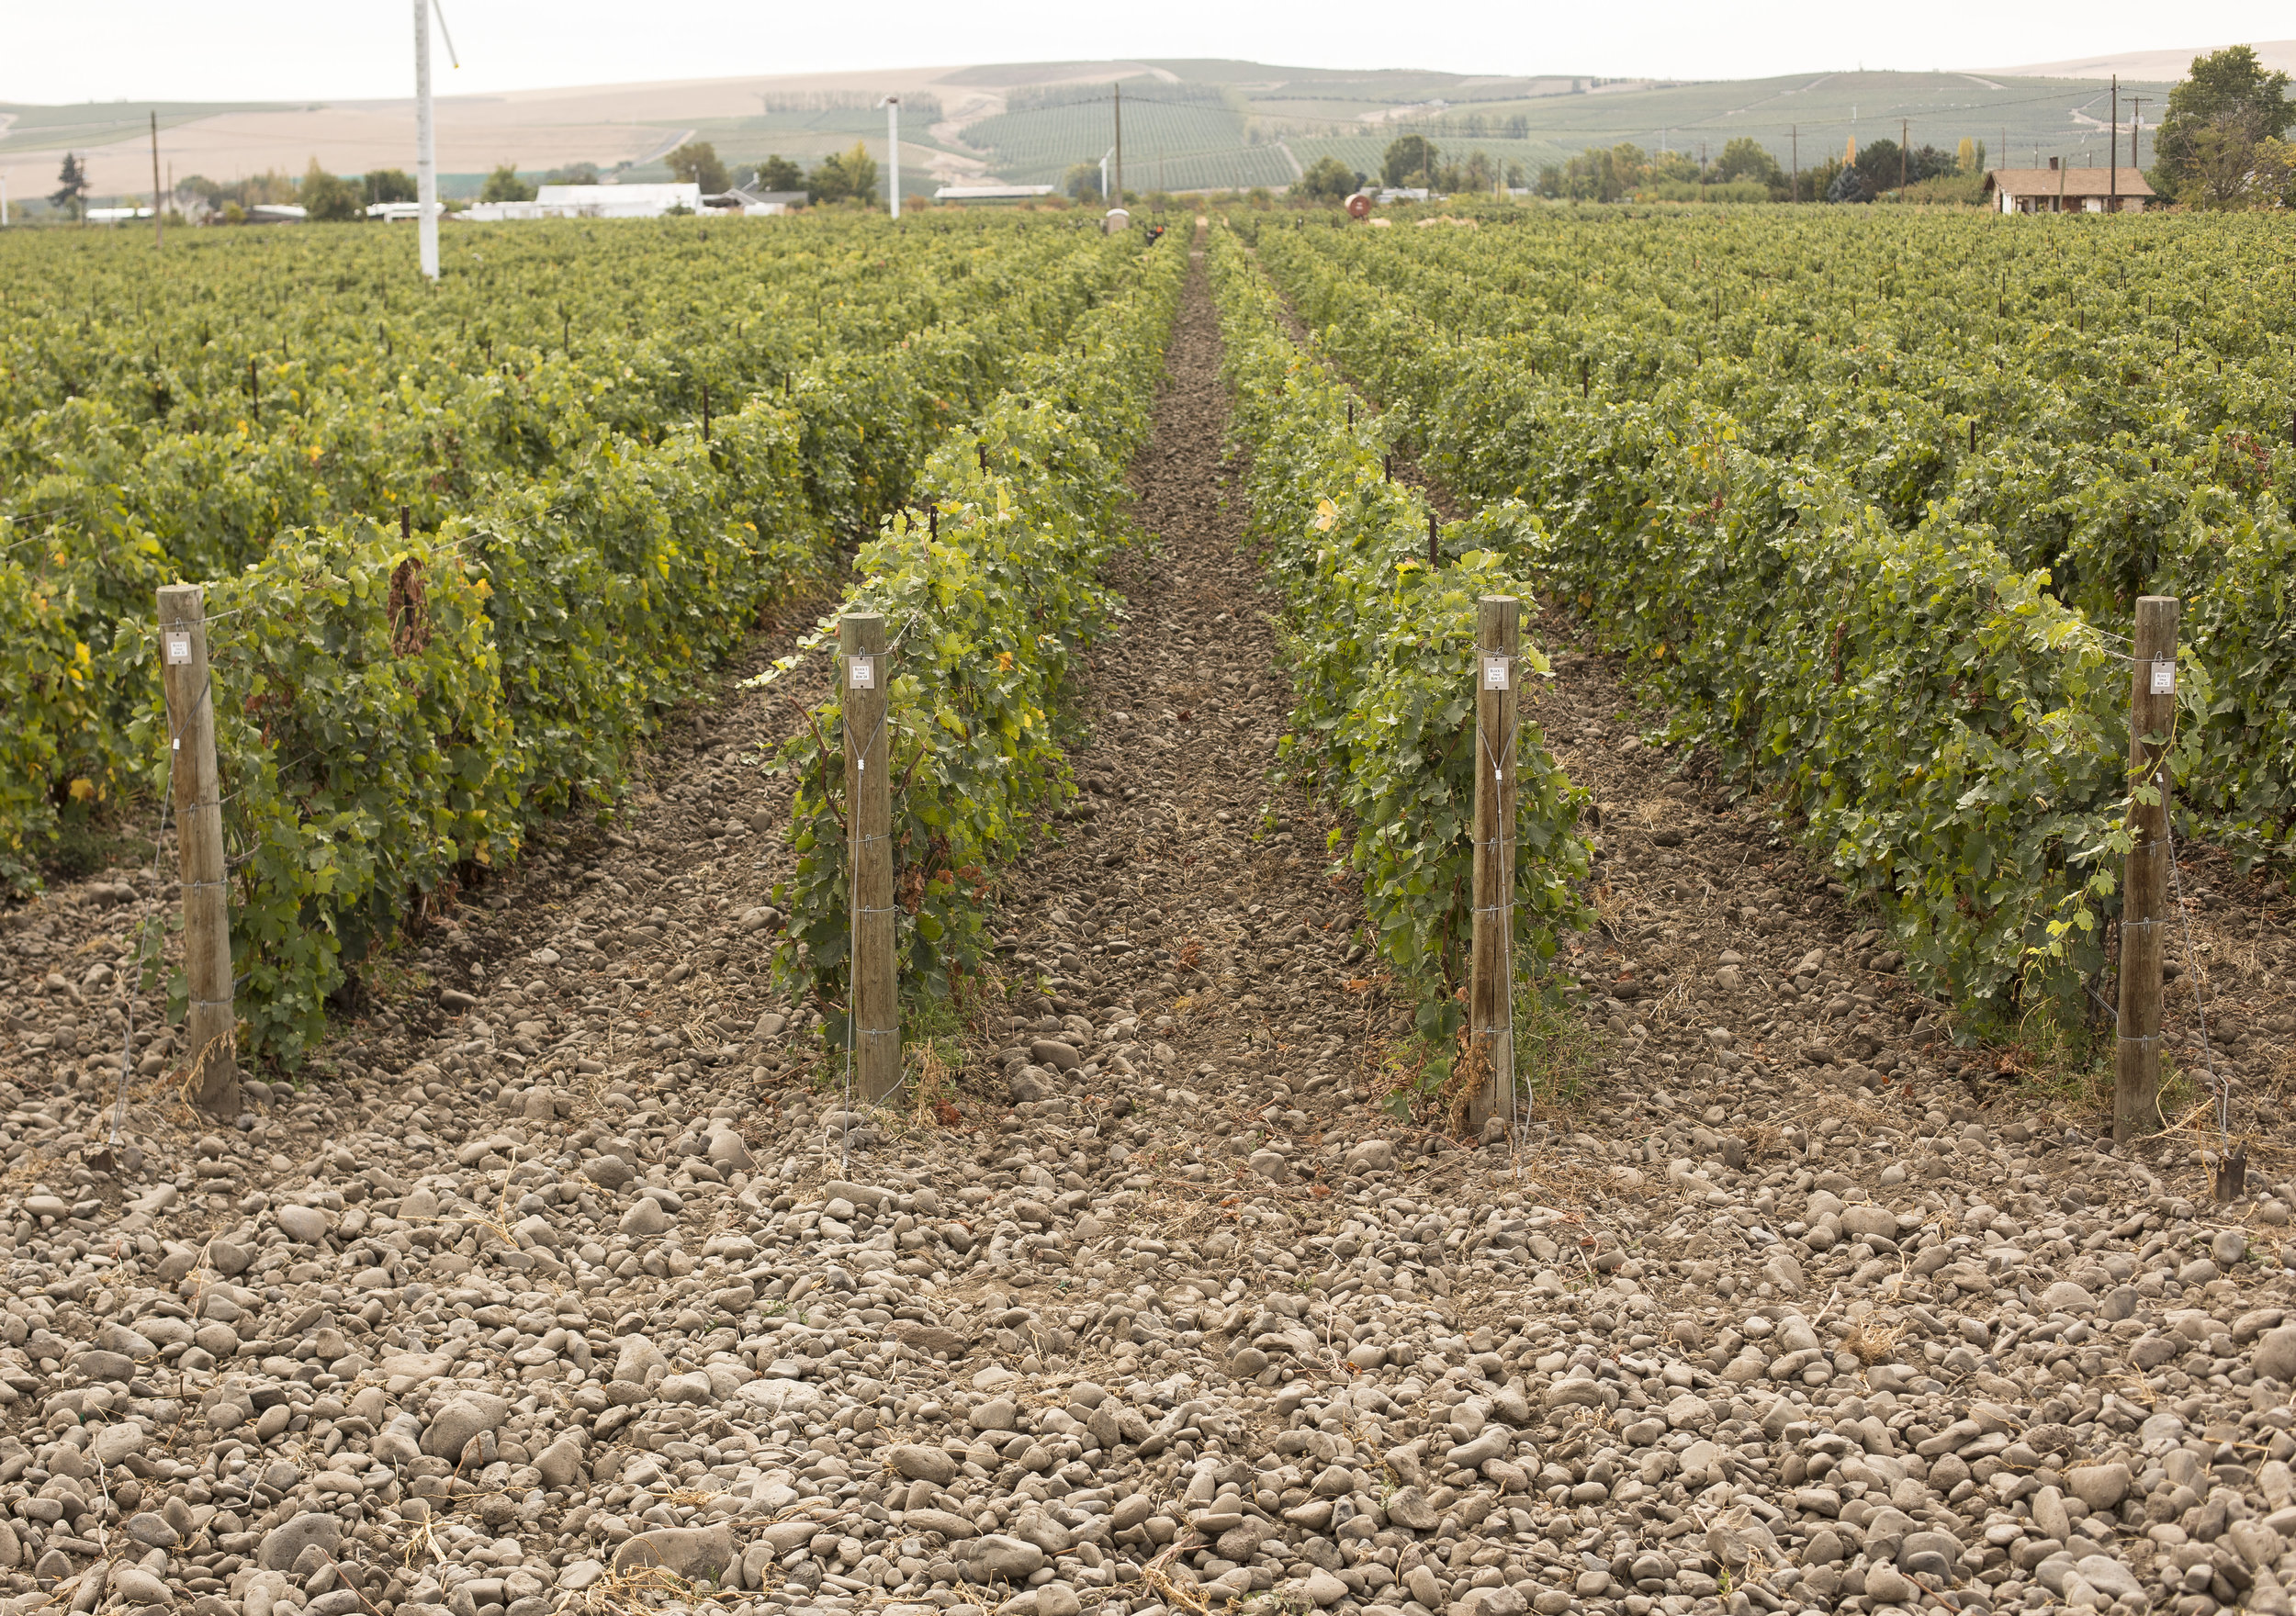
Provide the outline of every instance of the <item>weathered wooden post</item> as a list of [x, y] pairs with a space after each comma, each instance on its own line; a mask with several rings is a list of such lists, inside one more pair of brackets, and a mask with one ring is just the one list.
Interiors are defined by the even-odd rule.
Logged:
[[242, 1108], [235, 1050], [235, 1017], [219, 772], [215, 754], [214, 716], [201, 586], [177, 584], [158, 589], [163, 690], [171, 729], [171, 791], [177, 825], [188, 1001], [186, 1031], [191, 1055], [191, 1098], [200, 1110], [234, 1117]]
[[839, 640], [843, 678], [851, 941], [850, 1030], [856, 1086], [862, 1099], [873, 1102], [891, 1093], [900, 1080], [901, 1061], [895, 965], [895, 931], [891, 848], [890, 746], [885, 716], [890, 671], [885, 663], [884, 618], [876, 613], [857, 613], [840, 619]]
[[2157, 1115], [2163, 1017], [2163, 968], [2167, 902], [2167, 774], [2165, 740], [2174, 725], [2178, 600], [2147, 595], [2137, 601], [2131, 701], [2130, 777], [2133, 792], [2149, 790], [2153, 801], [2133, 801], [2131, 811], [2133, 845], [2126, 858], [2118, 992], [2118, 1033], [2113, 1114], [2115, 1140], [2125, 1141], [2153, 1128]]
[[1468, 1120], [1478, 1135], [1491, 1117], [1510, 1115], [1514, 1076], [1511, 978], [1512, 913], [1515, 845], [1516, 671], [1520, 636], [1520, 601], [1514, 597], [1483, 597], [1479, 602], [1476, 665], [1473, 923], [1469, 1000], [1470, 1057], [1481, 1080], [1470, 1095]]

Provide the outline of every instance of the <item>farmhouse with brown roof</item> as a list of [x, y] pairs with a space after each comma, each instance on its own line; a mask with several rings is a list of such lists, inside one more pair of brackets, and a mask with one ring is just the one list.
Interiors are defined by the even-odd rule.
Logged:
[[2054, 157], [2046, 168], [2000, 168], [1987, 171], [1983, 194], [2004, 213], [2143, 211], [2156, 196], [2139, 171], [2130, 167], [2065, 167]]

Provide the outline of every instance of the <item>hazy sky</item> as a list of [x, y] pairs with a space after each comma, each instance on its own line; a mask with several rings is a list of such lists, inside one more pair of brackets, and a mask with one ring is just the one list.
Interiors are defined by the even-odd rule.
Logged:
[[[1788, 0], [1755, 6], [1644, 0], [1604, 6], [1455, 1], [1432, 11], [1360, 0], [1162, 0], [1157, 6], [881, 0], [838, 5], [680, 0], [662, 8], [605, 0], [446, 0], [446, 19], [465, 65], [439, 84], [454, 92], [913, 64], [1146, 56], [1223, 56], [1309, 65], [1725, 78], [1824, 69], [1976, 67], [2290, 36], [2296, 18], [2286, 0], [2093, 0], [2077, 7], [1936, 0], [1913, 7]], [[61, 102], [120, 98], [292, 99], [405, 95], [411, 85], [411, 0], [73, 0], [15, 7], [0, 35], [0, 100]]]

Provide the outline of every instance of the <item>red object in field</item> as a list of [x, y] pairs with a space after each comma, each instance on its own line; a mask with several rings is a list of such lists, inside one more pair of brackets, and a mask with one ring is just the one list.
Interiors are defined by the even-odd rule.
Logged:
[[1349, 196], [1345, 205], [1346, 210], [1352, 218], [1359, 219], [1366, 218], [1369, 212], [1372, 205], [1368, 196], [1361, 192]]

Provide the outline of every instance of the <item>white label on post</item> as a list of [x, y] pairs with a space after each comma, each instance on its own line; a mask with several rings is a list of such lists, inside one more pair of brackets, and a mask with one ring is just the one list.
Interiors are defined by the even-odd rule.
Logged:
[[171, 665], [187, 665], [191, 660], [191, 636], [186, 633], [168, 633], [165, 637], [166, 660]]
[[1504, 690], [1510, 689], [1510, 659], [1503, 656], [1484, 656], [1483, 661], [1483, 689], [1491, 690]]
[[866, 656], [856, 656], [849, 658], [849, 688], [855, 690], [873, 690], [875, 686], [873, 657]]
[[2156, 696], [2175, 693], [2176, 663], [2172, 661], [2155, 660], [2150, 664], [2150, 693]]

